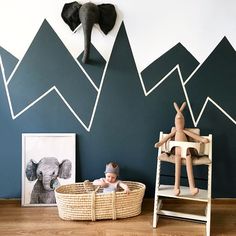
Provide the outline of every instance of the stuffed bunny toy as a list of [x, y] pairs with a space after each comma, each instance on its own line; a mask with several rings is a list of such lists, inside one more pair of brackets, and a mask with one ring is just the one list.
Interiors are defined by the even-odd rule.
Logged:
[[[175, 121], [175, 126], [171, 131], [171, 133], [170, 133], [157, 143], [155, 145], [156, 148], [158, 148], [168, 141], [169, 139], [174, 138], [174, 141], [177, 141], [188, 142], [187, 136], [188, 136], [195, 140], [200, 142], [205, 143], [209, 142], [209, 140], [198, 135], [190, 131], [185, 129], [185, 121], [184, 117], [182, 113], [186, 105], [186, 102], [183, 103], [180, 108], [178, 106], [174, 101], [174, 107], [177, 113], [176, 112]], [[175, 164], [175, 178], [174, 193], [177, 197], [180, 193], [180, 186], [181, 164], [181, 158], [183, 158], [181, 147], [177, 146], [175, 148], [174, 146]], [[195, 187], [195, 183], [193, 173], [191, 154], [188, 148], [187, 151], [186, 155], [184, 155], [186, 158], [186, 166], [189, 185], [191, 194], [195, 195], [199, 192], [198, 188]]]

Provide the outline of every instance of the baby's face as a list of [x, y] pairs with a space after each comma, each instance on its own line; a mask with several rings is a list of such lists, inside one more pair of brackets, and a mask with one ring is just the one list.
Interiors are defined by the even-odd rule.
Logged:
[[106, 180], [106, 181], [110, 183], [114, 183], [116, 181], [117, 175], [114, 173], [107, 173], [105, 174]]

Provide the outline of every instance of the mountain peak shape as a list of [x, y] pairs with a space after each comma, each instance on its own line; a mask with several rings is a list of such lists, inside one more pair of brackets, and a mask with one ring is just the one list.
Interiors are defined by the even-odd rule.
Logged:
[[183, 81], [185, 81], [196, 67], [200, 64], [199, 63], [189, 51], [180, 43], [178, 43], [173, 47], [143, 70], [141, 74], [147, 91], [151, 89], [177, 65], [179, 65], [181, 70], [182, 78], [183, 76]]
[[80, 68], [75, 60], [66, 48], [48, 22], [45, 19], [14, 74], [8, 86], [15, 115], [16, 114], [27, 108], [39, 98], [49, 91], [50, 89], [55, 88], [60, 92], [60, 97], [64, 99], [65, 103], [87, 127], [89, 124], [97, 94], [96, 90]]
[[6, 79], [9, 78], [9, 77], [12, 72], [18, 61], [18, 59], [9, 52], [0, 46], [0, 55], [3, 65]]
[[192, 107], [195, 115], [199, 114], [202, 107], [208, 96], [213, 100], [229, 114], [234, 118], [236, 115], [236, 109], [234, 104], [235, 98], [236, 59], [236, 54], [234, 49], [226, 37], [224, 37], [208, 57], [199, 68], [186, 85], [186, 87], [190, 100], [194, 102]]

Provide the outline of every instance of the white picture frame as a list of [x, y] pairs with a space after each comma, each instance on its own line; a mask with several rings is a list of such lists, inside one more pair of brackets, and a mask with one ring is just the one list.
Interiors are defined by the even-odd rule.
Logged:
[[[22, 133], [22, 191], [21, 206], [56, 206], [54, 190], [44, 188], [47, 181], [47, 188], [49, 186], [53, 189], [60, 185], [66, 184], [75, 183], [76, 179], [75, 167], [76, 151], [76, 133]], [[44, 179], [45, 184], [44, 183], [39, 179]], [[50, 183], [48, 180], [51, 178]]]

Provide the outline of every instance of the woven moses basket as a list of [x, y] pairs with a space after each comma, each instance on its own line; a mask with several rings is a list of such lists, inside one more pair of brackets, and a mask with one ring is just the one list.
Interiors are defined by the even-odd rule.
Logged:
[[102, 193], [102, 188], [97, 187], [96, 190], [90, 181], [86, 181], [73, 184], [63, 185], [57, 188], [55, 191], [56, 200], [58, 208], [59, 217], [65, 220], [92, 220], [92, 221], [104, 219], [113, 219], [124, 218], [136, 216], [141, 213], [141, 208], [144, 195], [145, 191], [145, 185], [139, 182], [127, 181], [122, 181], [127, 184], [131, 192], [128, 194], [122, 191], [113, 192], [109, 193]]

